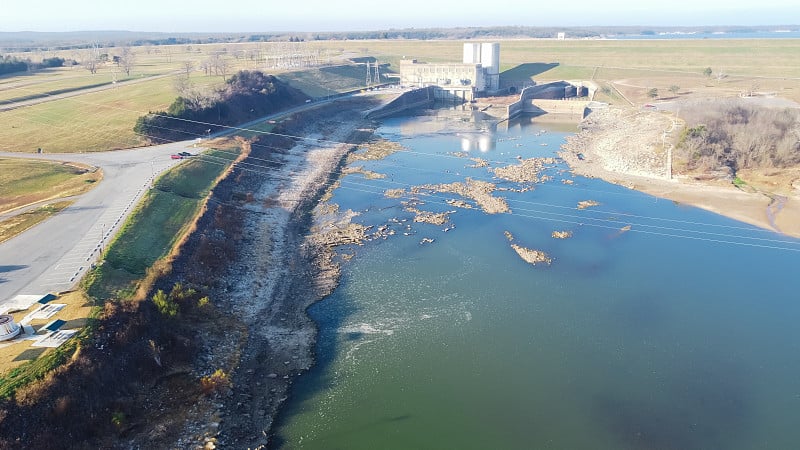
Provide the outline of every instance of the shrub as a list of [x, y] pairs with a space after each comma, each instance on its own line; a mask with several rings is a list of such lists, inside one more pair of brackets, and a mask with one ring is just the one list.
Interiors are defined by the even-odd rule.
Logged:
[[226, 391], [232, 387], [232, 384], [228, 375], [222, 369], [218, 369], [212, 374], [201, 378], [200, 382], [201, 386], [201, 390], [205, 395], [209, 395]]
[[178, 306], [174, 299], [167, 295], [163, 290], [160, 289], [153, 295], [152, 300], [158, 309], [160, 313], [165, 315], [169, 317], [173, 317], [177, 315], [178, 311]]

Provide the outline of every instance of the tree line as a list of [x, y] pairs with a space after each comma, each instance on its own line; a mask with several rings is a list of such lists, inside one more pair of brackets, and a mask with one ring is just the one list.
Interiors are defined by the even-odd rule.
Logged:
[[205, 136], [223, 130], [226, 126], [237, 125], [302, 103], [308, 100], [308, 96], [284, 83], [272, 75], [267, 75], [260, 71], [251, 71], [243, 70], [232, 75], [221, 88], [207, 93], [194, 88], [187, 78], [177, 80], [176, 85], [179, 95], [166, 111], [155, 111], [139, 117], [134, 127], [135, 132], [156, 143], [166, 141], [186, 140]]
[[502, 38], [554, 38], [560, 32], [565, 32], [568, 38], [585, 38], [626, 35], [652, 36], [662, 32], [697, 32], [701, 33], [722, 32], [743, 34], [761, 31], [769, 31], [775, 27], [765, 26], [705, 26], [681, 27], [602, 26], [564, 27], [501, 26], [489, 27], [419, 28], [409, 28], [362, 31], [293, 33], [289, 32], [239, 33], [175, 33], [108, 31], [46, 33], [26, 32], [0, 32], [0, 47], [6, 47], [16, 52], [33, 52], [46, 47], [52, 50], [70, 50], [90, 48], [95, 41], [110, 47], [124, 46], [177, 45], [248, 42], [275, 42], [323, 40], [406, 39], [479, 39]]
[[62, 67], [65, 63], [65, 59], [57, 57], [45, 58], [40, 63], [35, 63], [28, 59], [22, 59], [14, 56], [0, 55], [0, 75], [37, 70], [44, 68], [57, 67]]

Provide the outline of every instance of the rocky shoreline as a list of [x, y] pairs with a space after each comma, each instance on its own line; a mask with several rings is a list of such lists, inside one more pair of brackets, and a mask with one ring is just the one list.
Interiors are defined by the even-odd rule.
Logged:
[[[222, 368], [230, 375], [230, 386], [195, 404], [190, 411], [174, 412], [186, 417], [181, 432], [162, 430], [165, 435], [159, 441], [152, 430], [128, 441], [131, 447], [143, 447], [168, 440], [177, 448], [267, 448], [275, 443], [272, 428], [294, 380], [313, 366], [317, 329], [306, 313], [307, 307], [334, 291], [339, 277], [339, 266], [334, 260], [332, 248], [346, 241], [348, 235], [364, 236], [364, 230], [356, 230], [336, 238], [312, 228], [315, 206], [338, 177], [348, 157], [359, 144], [370, 140], [373, 131], [372, 124], [362, 119], [360, 111], [371, 106], [368, 100], [353, 100], [304, 113], [276, 135], [267, 135], [253, 143], [249, 157], [239, 164], [230, 178], [216, 187], [207, 213], [170, 278], [170, 282], [181, 281], [204, 286], [220, 315], [221, 327], [198, 329], [198, 345], [202, 348], [192, 371], [199, 378]], [[219, 257], [219, 266], [198, 265], [198, 249]], [[327, 211], [330, 217], [337, 216], [336, 211]], [[155, 425], [160, 430], [170, 424]]]

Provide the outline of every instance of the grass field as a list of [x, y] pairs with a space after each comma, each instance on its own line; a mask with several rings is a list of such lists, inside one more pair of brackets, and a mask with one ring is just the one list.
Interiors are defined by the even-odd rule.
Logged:
[[6, 79], [0, 82], [0, 105], [25, 100], [99, 86], [110, 85], [116, 82], [123, 82], [140, 78], [133, 76], [129, 77], [122, 74], [107, 73], [92, 75], [87, 72], [77, 72], [78, 68], [49, 69], [45, 72], [36, 72], [23, 79], [15, 81]]
[[10, 158], [0, 159], [0, 214], [27, 205], [50, 199], [62, 198], [83, 193], [92, 188], [96, 182], [102, 178], [102, 173], [90, 167], [79, 165], [37, 160]]
[[288, 82], [291, 86], [304, 92], [311, 97], [322, 97], [340, 92], [358, 89], [365, 87], [366, 77], [366, 66], [360, 65], [347, 64], [317, 68], [310, 68], [306, 70], [287, 72], [280, 75], [282, 79]]
[[[140, 145], [146, 140], [131, 131], [136, 118], [148, 112], [166, 108], [175, 97], [174, 80], [189, 62], [194, 68], [191, 78], [194, 83], [207, 89], [224, 82], [221, 75], [207, 74], [199, 68], [211, 55], [218, 54], [227, 62], [227, 75], [241, 69], [260, 69], [279, 76], [314, 97], [361, 86], [365, 81], [364, 66], [347, 66], [347, 59], [370, 56], [398, 72], [401, 58], [414, 58], [430, 62], [461, 61], [463, 41], [376, 40], [372, 41], [316, 41], [304, 43], [249, 43], [137, 47], [133, 76], [175, 73], [171, 76], [20, 109], [0, 113], [0, 150], [30, 152], [40, 147], [52, 152], [109, 150]], [[700, 40], [500, 40], [501, 78], [512, 81], [593, 80], [610, 92], [616, 91], [635, 102], [648, 102], [647, 91], [655, 87], [663, 98], [671, 86], [679, 86], [679, 95], [711, 95], [732, 96], [748, 90], [765, 91], [800, 102], [800, 68], [796, 55], [800, 54], [800, 39], [709, 39]], [[108, 62], [94, 76], [79, 67], [56, 69], [35, 74], [0, 78], [0, 101], [26, 94], [91, 85], [111, 79], [120, 70]], [[316, 62], [332, 67], [299, 69], [284, 61], [282, 55], [299, 54], [315, 55]], [[47, 56], [75, 57], [67, 51]], [[714, 71], [711, 77], [702, 76], [708, 66]], [[601, 100], [620, 101], [622, 97], [606, 96]], [[111, 55], [119, 53], [119, 49], [104, 49]]]
[[236, 156], [229, 151], [211, 150], [207, 154], [188, 161], [160, 177], [153, 190], [149, 191], [107, 250], [102, 263], [88, 275], [88, 294], [95, 299], [125, 298], [134, 292], [138, 283], [155, 261], [167, 255], [198, 211], [214, 181]]

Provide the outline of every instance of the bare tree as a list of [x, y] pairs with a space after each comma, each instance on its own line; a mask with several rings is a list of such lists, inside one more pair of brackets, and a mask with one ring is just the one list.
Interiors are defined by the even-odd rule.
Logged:
[[84, 52], [81, 58], [81, 65], [85, 68], [90, 71], [91, 74], [96, 74], [98, 70], [100, 63], [100, 59], [99, 48], [97, 44], [93, 44], [93, 46]]
[[230, 67], [228, 61], [221, 57], [220, 56], [218, 66], [219, 73], [225, 80]]
[[121, 53], [119, 57], [119, 64], [122, 69], [129, 77], [135, 62], [135, 55], [132, 49], [126, 46], [122, 48]]
[[215, 75], [220, 75], [225, 78], [230, 67], [227, 61], [218, 53], [214, 53], [208, 58], [207, 63], [210, 71], [213, 71]]
[[194, 69], [195, 67], [194, 62], [190, 60], [187, 60], [183, 62], [183, 70], [185, 74], [187, 79], [189, 78], [191, 73]]
[[176, 77], [173, 82], [173, 86], [177, 94], [182, 97], [187, 97], [187, 93], [191, 90], [192, 86], [191, 81], [186, 77]]

